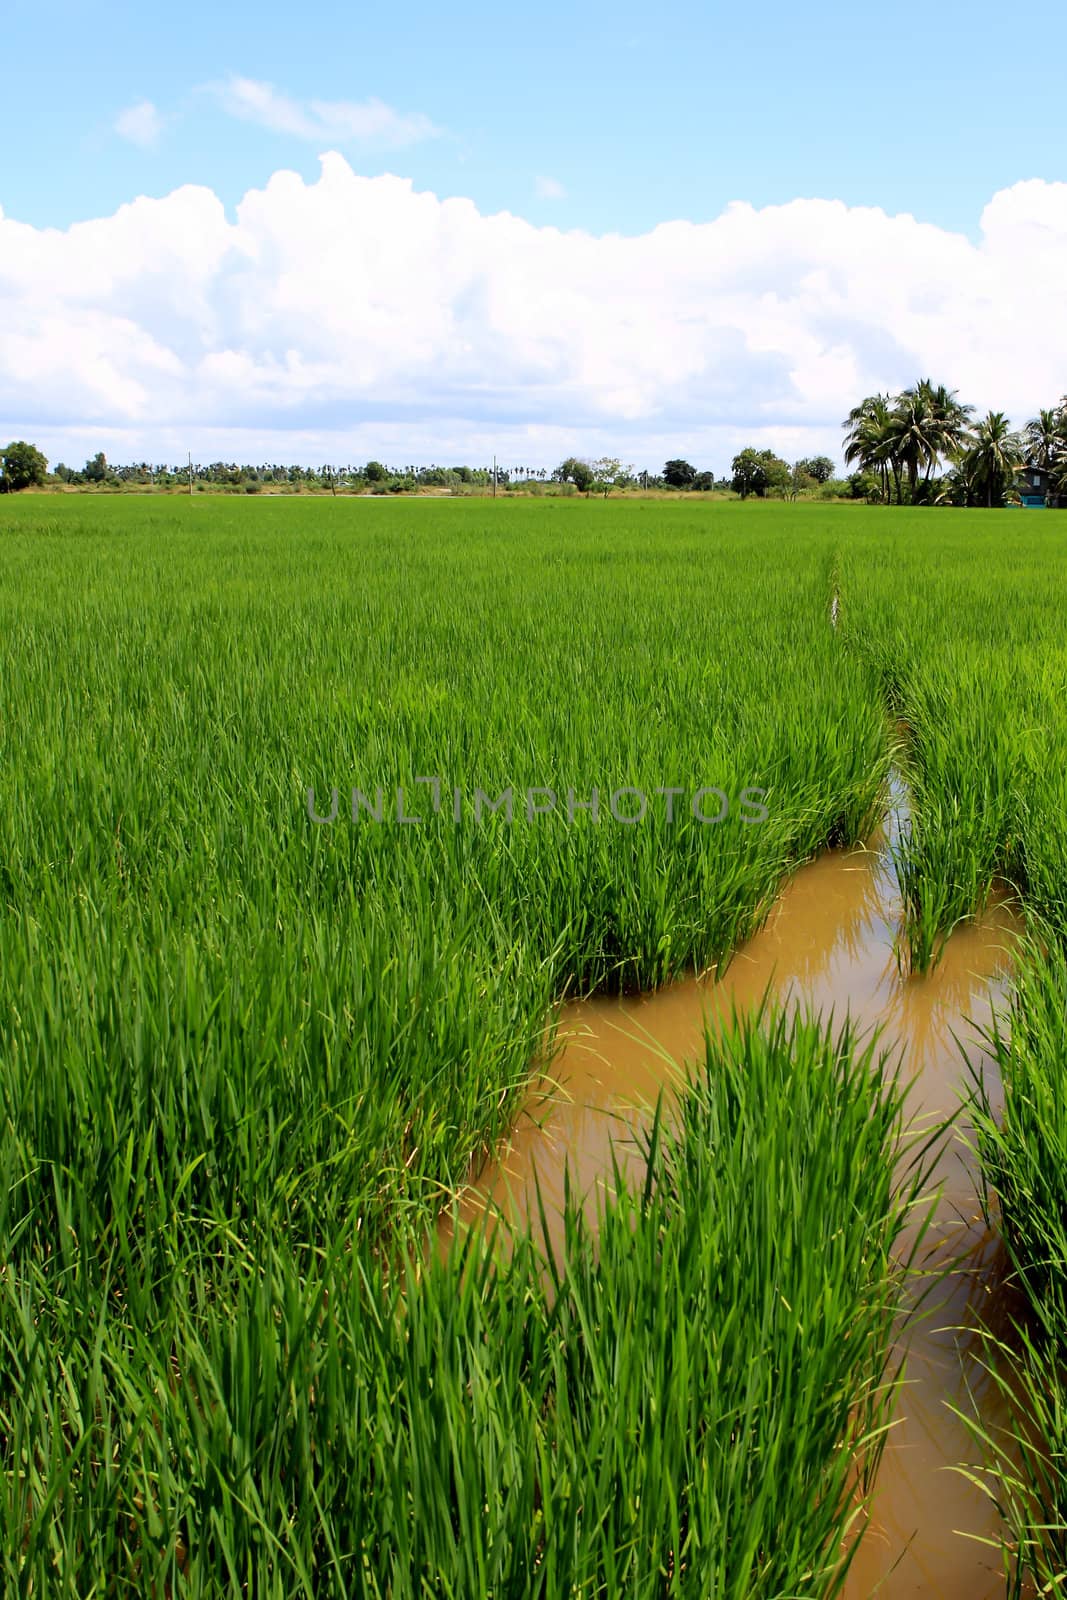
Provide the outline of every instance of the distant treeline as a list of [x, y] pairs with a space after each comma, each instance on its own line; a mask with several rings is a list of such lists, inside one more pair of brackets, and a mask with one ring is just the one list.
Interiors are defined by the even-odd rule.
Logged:
[[1015, 432], [1003, 412], [991, 411], [981, 419], [950, 390], [925, 378], [897, 395], [870, 395], [851, 410], [844, 423], [844, 460], [852, 473], [840, 478], [831, 459], [821, 455], [789, 463], [769, 449], [743, 448], [733, 458], [728, 475], [699, 468], [682, 458], [667, 460], [659, 472], [639, 470], [617, 458], [566, 457], [557, 467], [387, 464], [375, 459], [361, 465], [242, 464], [221, 462], [175, 466], [145, 462], [113, 466], [100, 451], [78, 470], [61, 462], [51, 472], [43, 454], [32, 444], [17, 440], [0, 453], [0, 492], [40, 486], [181, 491], [394, 494], [422, 492], [604, 494], [628, 490], [733, 494], [763, 498], [851, 498], [883, 503], [997, 507], [1021, 500], [1067, 506], [1067, 397]]
[[0, 453], [0, 490], [12, 491], [32, 487], [156, 490], [172, 492], [206, 490], [231, 493], [294, 492], [394, 494], [433, 491], [458, 494], [508, 492], [605, 495], [624, 490], [733, 494], [788, 498], [817, 493], [825, 497], [861, 497], [866, 488], [859, 481], [835, 479], [834, 463], [824, 455], [788, 463], [768, 449], [745, 448], [733, 459], [729, 475], [699, 469], [681, 457], [668, 460], [660, 471], [639, 470], [614, 458], [567, 458], [553, 469], [522, 466], [416, 465], [390, 466], [374, 459], [362, 465], [241, 464], [225, 462], [177, 466], [139, 462], [116, 466], [100, 451], [78, 469], [61, 462], [51, 471], [44, 455], [33, 445], [17, 440]]

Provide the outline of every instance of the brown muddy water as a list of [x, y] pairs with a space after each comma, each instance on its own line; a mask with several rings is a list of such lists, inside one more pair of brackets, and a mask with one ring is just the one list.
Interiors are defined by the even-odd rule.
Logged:
[[[1003, 902], [953, 934], [936, 969], [925, 977], [902, 977], [895, 949], [903, 911], [893, 860], [904, 797], [897, 785], [888, 822], [864, 848], [830, 852], [796, 872], [761, 931], [737, 951], [723, 975], [689, 979], [647, 996], [577, 1002], [562, 1008], [559, 1053], [516, 1123], [510, 1143], [463, 1197], [460, 1221], [472, 1221], [489, 1203], [520, 1222], [531, 1216], [535, 1173], [550, 1217], [561, 1206], [565, 1165], [579, 1190], [592, 1196], [611, 1179], [612, 1149], [636, 1161], [633, 1130], [682, 1062], [702, 1057], [705, 1021], [758, 1003], [765, 992], [882, 1029], [882, 1043], [901, 1053], [912, 1118], [932, 1124], [956, 1110], [969, 1078], [961, 1044], [974, 1069], [996, 1073], [979, 1037], [1003, 1003], [1018, 919]], [[939, 1152], [932, 1183], [942, 1192], [913, 1287], [925, 1313], [908, 1329], [906, 1375], [875, 1487], [870, 1522], [849, 1575], [846, 1598], [936, 1596], [941, 1600], [988, 1600], [1006, 1593], [1000, 1555], [994, 1547], [1000, 1524], [989, 1498], [953, 1468], [977, 1461], [973, 1438], [950, 1408], [977, 1405], [987, 1428], [1004, 1421], [1002, 1406], [978, 1362], [977, 1330], [1004, 1320], [1003, 1252], [986, 1230], [978, 1208], [967, 1124], [961, 1121]]]

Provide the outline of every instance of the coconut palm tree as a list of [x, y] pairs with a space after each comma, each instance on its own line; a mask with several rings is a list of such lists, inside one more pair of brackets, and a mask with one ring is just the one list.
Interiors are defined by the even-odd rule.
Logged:
[[1027, 423], [1024, 434], [1028, 460], [1035, 466], [1048, 472], [1052, 472], [1058, 457], [1065, 448], [1064, 412], [1050, 408], [1040, 410], [1037, 417]]
[[920, 471], [925, 496], [932, 475], [942, 457], [955, 458], [965, 449], [970, 437], [969, 424], [974, 409], [957, 401], [956, 392], [924, 379], [902, 391], [893, 408], [893, 428], [896, 452], [907, 474], [911, 501], [917, 500]]
[[990, 411], [975, 429], [973, 442], [964, 455], [961, 466], [968, 482], [972, 503], [984, 496], [987, 507], [1001, 504], [1025, 458], [1026, 450], [1023, 439], [1011, 430], [1008, 420], [1003, 413]]
[[923, 380], [901, 392], [892, 408], [892, 429], [895, 452], [907, 477], [911, 500], [915, 500], [920, 470], [925, 470], [927, 478], [938, 458], [938, 429], [928, 380]]
[[1065, 397], [1057, 413], [1057, 423], [1056, 442], [1051, 461], [1051, 484], [1061, 506], [1067, 501], [1067, 397]]
[[957, 391], [949, 391], [943, 384], [928, 389], [936, 423], [936, 445], [940, 456], [949, 459], [955, 459], [967, 448], [971, 440], [971, 432], [974, 407], [960, 402], [957, 397]]
[[844, 423], [844, 459], [847, 464], [857, 463], [861, 470], [878, 474], [883, 502], [889, 500], [889, 474], [891, 469], [897, 483], [899, 499], [899, 465], [895, 456], [892, 429], [892, 401], [889, 395], [874, 395], [866, 398], [850, 411]]

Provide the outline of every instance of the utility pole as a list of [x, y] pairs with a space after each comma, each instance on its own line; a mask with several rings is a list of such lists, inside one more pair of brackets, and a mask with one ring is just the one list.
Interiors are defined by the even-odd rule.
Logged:
[[494, 453], [493, 462], [492, 492], [495, 499], [497, 490], [497, 463], [495, 454]]
[[189, 492], [192, 497], [193, 491], [193, 478], [191, 454], [189, 452], [188, 457]]

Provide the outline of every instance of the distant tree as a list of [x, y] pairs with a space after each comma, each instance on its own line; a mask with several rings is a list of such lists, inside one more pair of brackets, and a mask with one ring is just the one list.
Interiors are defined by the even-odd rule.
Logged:
[[389, 478], [390, 474], [385, 466], [377, 460], [370, 460], [364, 469], [363, 476], [370, 483], [381, 483]]
[[716, 489], [716, 482], [713, 471], [703, 471], [696, 474], [691, 485], [692, 490], [698, 492], [706, 492]]
[[580, 492], [587, 493], [595, 481], [593, 467], [582, 459], [571, 457], [562, 462], [553, 475], [560, 482], [572, 482]]
[[879, 499], [888, 504], [890, 498], [889, 480], [891, 471], [900, 499], [899, 463], [895, 450], [892, 417], [892, 401], [889, 395], [880, 394], [867, 397], [851, 410], [843, 425], [845, 436], [845, 465], [858, 465], [861, 474], [877, 475], [880, 487]]
[[44, 455], [33, 445], [24, 441], [12, 441], [0, 455], [0, 491], [7, 493], [18, 492], [32, 485], [41, 487], [45, 482], [48, 464]]
[[792, 484], [792, 467], [768, 449], [758, 451], [752, 447], [747, 447], [737, 454], [732, 463], [733, 478], [730, 485], [743, 499], [752, 494], [762, 498], [770, 487], [788, 492]]
[[762, 494], [766, 487], [766, 471], [758, 453], [753, 447], [746, 447], [735, 456], [732, 462], [732, 487], [744, 500], [751, 494]]
[[91, 460], [87, 461], [83, 475], [88, 482], [100, 483], [106, 481], [108, 474], [108, 466], [104, 452], [98, 452]]
[[766, 487], [786, 493], [792, 488], [793, 469], [785, 460], [775, 455], [770, 449], [759, 452], [766, 476]]
[[1064, 413], [1050, 408], [1039, 411], [1038, 416], [1027, 423], [1024, 436], [1029, 461], [1035, 466], [1049, 472], [1053, 471], [1058, 458], [1067, 448], [1067, 430], [1064, 426]]
[[697, 475], [696, 469], [689, 463], [683, 459], [673, 459], [666, 462], [662, 474], [664, 480], [670, 487], [684, 490], [691, 487]]
[[808, 470], [805, 462], [798, 461], [792, 467], [790, 477], [790, 498], [796, 500], [801, 493], [809, 492], [817, 486], [817, 481]]
[[969, 442], [969, 422], [974, 407], [959, 404], [955, 392], [925, 379], [902, 391], [893, 408], [892, 433], [896, 455], [907, 476], [912, 503], [923, 497], [918, 494], [919, 472], [923, 471], [923, 488], [927, 488], [934, 470], [941, 456], [956, 458]]
[[824, 455], [798, 461], [795, 467], [819, 484], [829, 481], [834, 475], [835, 468], [832, 460]]
[[1063, 396], [1056, 412], [1058, 444], [1052, 460], [1052, 476], [1053, 486], [1058, 495], [1061, 506], [1067, 505], [1067, 396]]
[[628, 477], [632, 471], [631, 467], [624, 468], [618, 458], [602, 457], [591, 463], [596, 487], [603, 492], [606, 498], [610, 493], [612, 488]]
[[961, 458], [959, 475], [966, 488], [968, 504], [984, 504], [989, 508], [1002, 505], [1019, 469], [1025, 460], [1025, 445], [1020, 436], [1012, 431], [1004, 413], [990, 411], [976, 426], [972, 443]]
[[850, 498], [858, 500], [862, 499], [872, 503], [878, 502], [883, 498], [884, 488], [881, 477], [873, 472], [861, 470], [853, 473], [846, 479]]
[[891, 473], [897, 505], [905, 502], [905, 486], [912, 504], [936, 499], [941, 491], [934, 488], [934, 474], [941, 459], [958, 462], [972, 442], [970, 419], [974, 408], [959, 403], [955, 392], [924, 378], [894, 397], [887, 395], [869, 396], [852, 409], [845, 421], [845, 462], [880, 477], [882, 501], [890, 502], [889, 482]]

